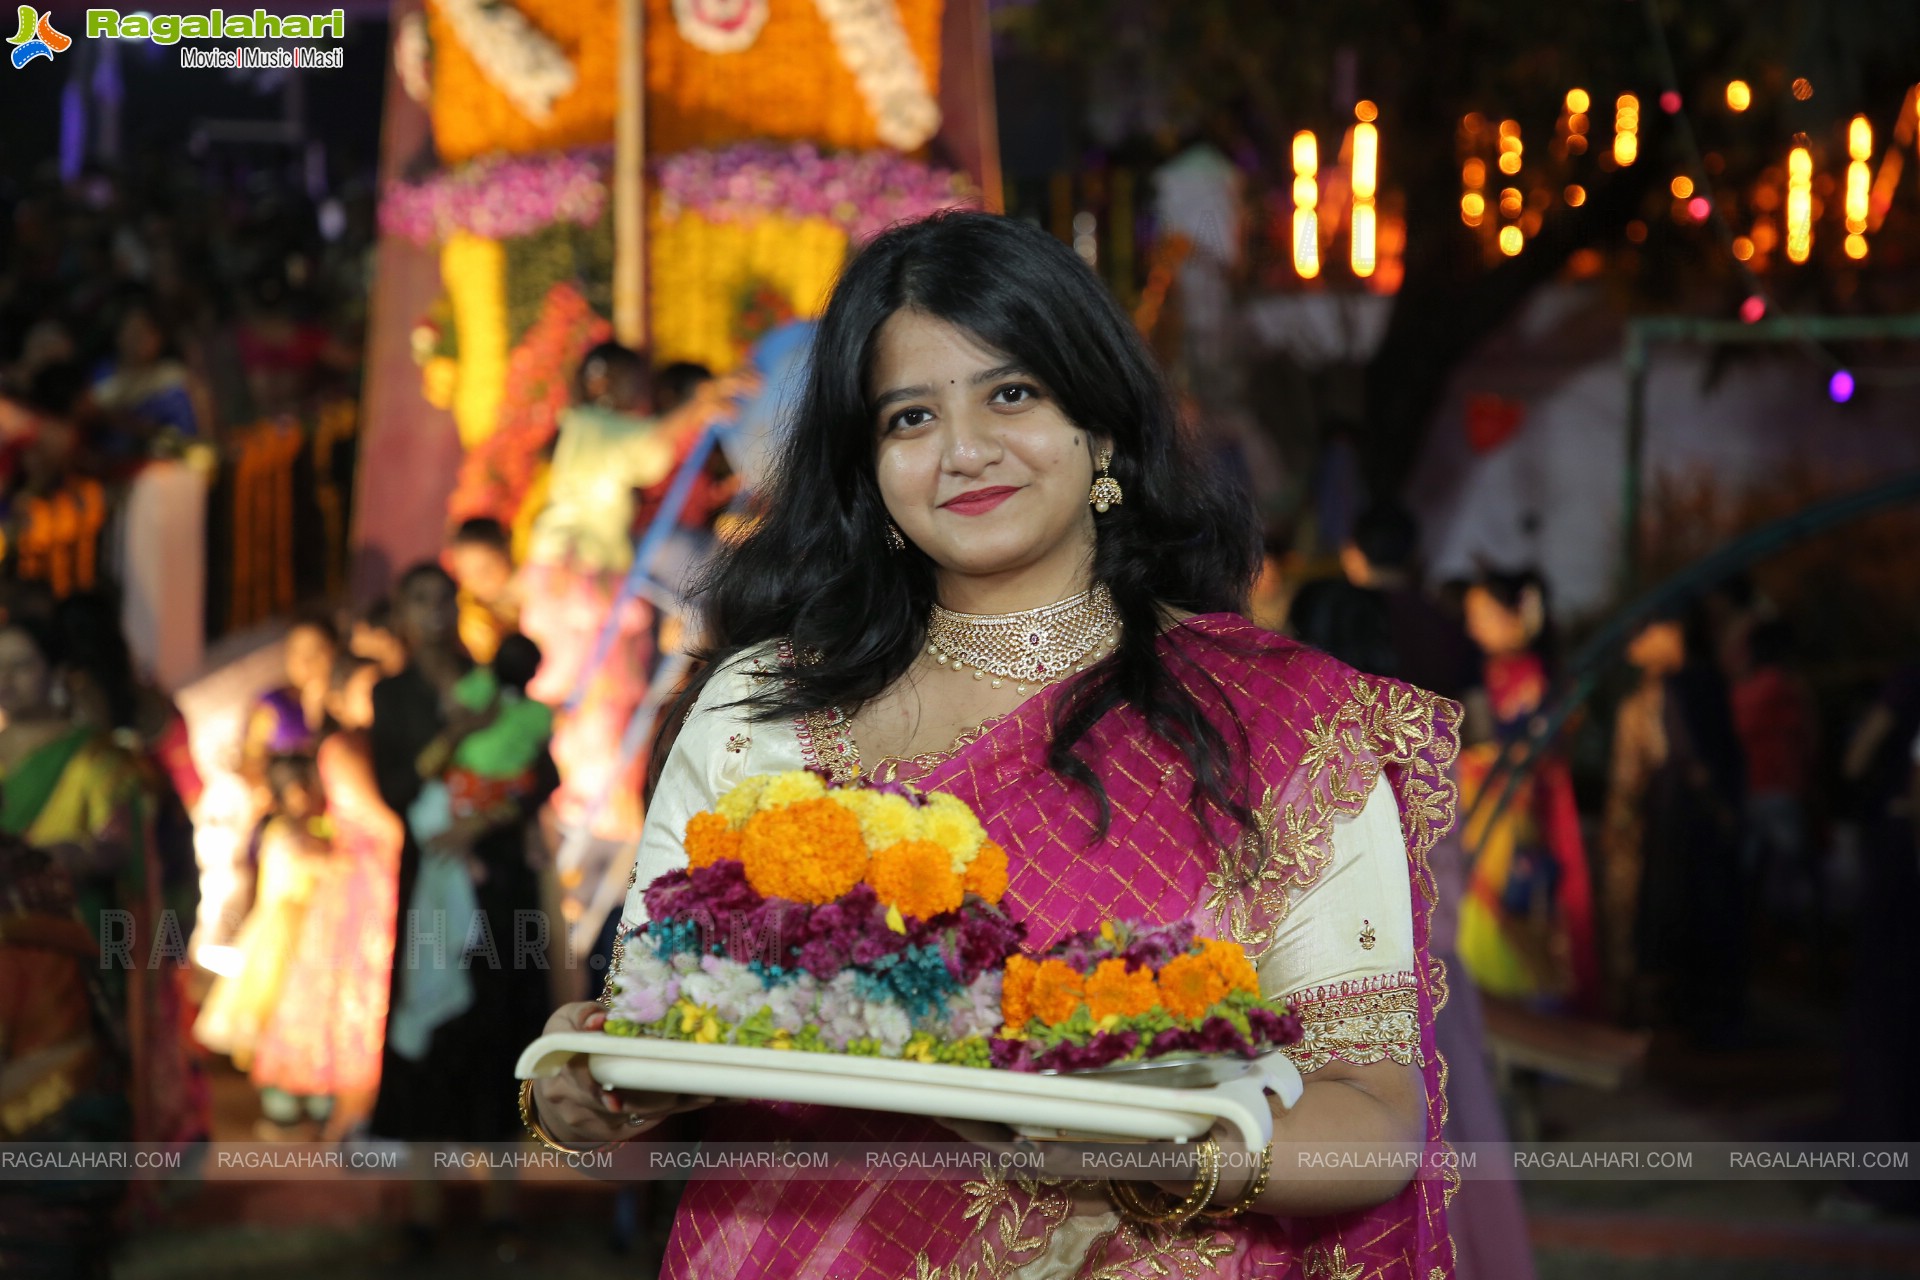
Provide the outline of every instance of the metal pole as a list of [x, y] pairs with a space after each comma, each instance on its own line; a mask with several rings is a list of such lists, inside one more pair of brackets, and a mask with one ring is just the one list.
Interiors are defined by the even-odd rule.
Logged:
[[619, 0], [618, 60], [618, 102], [615, 126], [614, 203], [615, 265], [614, 288], [614, 322], [617, 339], [630, 349], [643, 349], [648, 339], [645, 216], [645, 0]]

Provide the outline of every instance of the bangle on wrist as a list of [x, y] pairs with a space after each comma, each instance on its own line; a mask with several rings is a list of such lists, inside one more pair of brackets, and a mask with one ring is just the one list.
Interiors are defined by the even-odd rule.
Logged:
[[563, 1154], [578, 1156], [598, 1151], [617, 1145], [626, 1139], [619, 1138], [585, 1147], [575, 1147], [561, 1142], [548, 1132], [540, 1122], [533, 1100], [534, 1081], [529, 1079], [522, 1082], [519, 1092], [519, 1109], [520, 1117], [528, 1133], [549, 1149]]
[[1185, 1199], [1170, 1208], [1151, 1204], [1146, 1192], [1125, 1180], [1109, 1180], [1109, 1195], [1123, 1215], [1138, 1224], [1177, 1230], [1201, 1213], [1217, 1191], [1223, 1161], [1221, 1149], [1215, 1140], [1207, 1137], [1195, 1147], [1197, 1166], [1194, 1186]]
[[1253, 1209], [1258, 1199], [1265, 1189], [1269, 1180], [1272, 1157], [1272, 1146], [1271, 1141], [1262, 1151], [1256, 1173], [1246, 1192], [1238, 1200], [1224, 1207], [1202, 1209], [1203, 1216], [1216, 1220], [1223, 1220], [1239, 1216]]

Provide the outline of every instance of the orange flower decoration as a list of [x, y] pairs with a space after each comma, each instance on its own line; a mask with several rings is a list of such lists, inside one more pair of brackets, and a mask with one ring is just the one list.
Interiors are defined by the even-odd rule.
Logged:
[[1110, 1016], [1129, 1017], [1147, 1013], [1159, 1003], [1160, 995], [1152, 970], [1142, 967], [1130, 970], [1126, 961], [1117, 957], [1102, 961], [1086, 979], [1085, 993], [1090, 1012], [1096, 1022]]
[[1229, 985], [1206, 955], [1189, 953], [1174, 958], [1161, 967], [1158, 977], [1160, 1001], [1174, 1017], [1193, 1019], [1202, 1018], [1211, 1007], [1228, 994]]
[[741, 858], [742, 836], [733, 830], [726, 818], [714, 812], [700, 812], [689, 821], [685, 836], [685, 847], [691, 869], [699, 869], [723, 860]]
[[1204, 957], [1229, 991], [1240, 991], [1255, 996], [1259, 994], [1258, 974], [1242, 947], [1235, 943], [1214, 939], [1204, 939], [1202, 943]]
[[999, 903], [1008, 887], [1008, 856], [1004, 849], [991, 840], [983, 842], [963, 874], [963, 888], [991, 904]]
[[868, 869], [868, 857], [857, 817], [832, 799], [823, 797], [754, 813], [739, 834], [740, 854], [750, 886], [763, 895], [822, 905], [838, 898], [862, 881]]
[[1072, 1017], [1084, 999], [1084, 981], [1081, 974], [1059, 959], [1048, 959], [1040, 963], [1034, 978], [1031, 999], [1034, 1014], [1048, 1024], [1058, 1024]]
[[[953, 870], [951, 855], [944, 847], [933, 842], [915, 840], [896, 843], [874, 853], [866, 878], [882, 903], [896, 907], [905, 916], [926, 919], [959, 908], [963, 899], [961, 876]], [[850, 815], [857, 840], [860, 823]]]
[[1003, 978], [1002, 1008], [1004, 1025], [1012, 1035], [1022, 1034], [1033, 1014], [1031, 999], [1039, 965], [1025, 955], [1017, 954], [1008, 957]]

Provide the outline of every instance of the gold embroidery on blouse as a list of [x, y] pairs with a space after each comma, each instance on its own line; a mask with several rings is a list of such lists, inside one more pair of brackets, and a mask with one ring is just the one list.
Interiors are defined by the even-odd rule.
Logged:
[[1303, 1038], [1284, 1050], [1302, 1072], [1311, 1072], [1336, 1059], [1355, 1065], [1368, 1065], [1389, 1059], [1403, 1066], [1422, 1062], [1418, 1016], [1418, 983], [1412, 970], [1301, 990], [1286, 999], [1289, 1012], [1301, 1019]]
[[1209, 1273], [1218, 1273], [1218, 1260], [1235, 1255], [1237, 1248], [1235, 1241], [1210, 1224], [1172, 1231], [1142, 1227], [1126, 1221], [1116, 1231], [1096, 1240], [1087, 1255], [1094, 1258], [1113, 1243], [1123, 1242], [1134, 1247], [1130, 1254], [1088, 1274], [1084, 1280], [1132, 1280], [1141, 1274], [1140, 1267], [1143, 1263], [1153, 1275], [1165, 1277], [1191, 1277], [1202, 1268]]
[[1333, 1245], [1317, 1244], [1310, 1246], [1304, 1253], [1304, 1270], [1307, 1280], [1360, 1280], [1364, 1270], [1363, 1265], [1357, 1262], [1350, 1263], [1343, 1243], [1334, 1243]]
[[1363, 923], [1358, 939], [1358, 943], [1363, 950], [1372, 950], [1376, 944], [1376, 932], [1368, 919], [1363, 918]]
[[[967, 747], [978, 741], [1006, 718], [1006, 714], [989, 717], [978, 724], [960, 731], [946, 750], [929, 751], [910, 757], [885, 757], [864, 773], [874, 783], [904, 783], [916, 781], [951, 760]], [[860, 765], [856, 743], [854, 753], [856, 766]]]
[[732, 754], [742, 754], [751, 744], [751, 739], [747, 734], [737, 733], [729, 737], [726, 744], [726, 750]]
[[[610, 1010], [617, 990], [617, 979], [623, 965], [626, 946], [626, 931], [623, 906], [623, 917], [617, 929], [608, 964], [607, 975], [598, 1003]], [[630, 899], [637, 880], [639, 858], [636, 853], [629, 874], [624, 902]]]
[[943, 1266], [932, 1261], [924, 1250], [916, 1254], [912, 1280], [1002, 1280], [1044, 1250], [1058, 1228], [1072, 1213], [1075, 1188], [1093, 1185], [1083, 1181], [1005, 1179], [990, 1171], [981, 1180], [965, 1182], [962, 1189], [967, 1201], [961, 1221], [974, 1223], [973, 1238], [980, 1239], [980, 1256], [965, 1261], [953, 1260]]

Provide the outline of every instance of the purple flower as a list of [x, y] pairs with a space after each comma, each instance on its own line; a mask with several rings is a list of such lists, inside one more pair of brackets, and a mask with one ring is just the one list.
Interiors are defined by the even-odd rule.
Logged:
[[1134, 929], [1122, 953], [1130, 968], [1145, 967], [1156, 971], [1171, 959], [1192, 950], [1196, 931], [1190, 920], [1180, 920], [1164, 925]]
[[1125, 1059], [1139, 1047], [1139, 1032], [1129, 1031], [1095, 1033], [1085, 1046], [1068, 1042], [1057, 1045], [1041, 1054], [1035, 1059], [1036, 1069], [1064, 1071], [1092, 1070]]

